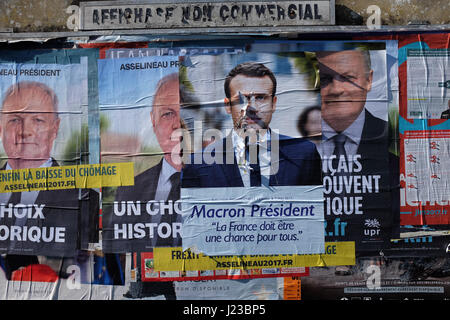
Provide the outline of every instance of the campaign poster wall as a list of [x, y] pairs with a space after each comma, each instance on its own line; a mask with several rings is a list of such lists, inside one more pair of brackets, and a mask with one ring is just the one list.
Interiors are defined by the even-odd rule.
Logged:
[[119, 280], [115, 284], [123, 283], [117, 274], [122, 264], [103, 255], [98, 245], [99, 192], [96, 188], [102, 185], [98, 175], [90, 178], [82, 177], [80, 170], [90, 170], [90, 164], [98, 164], [98, 153], [95, 147], [100, 140], [96, 132], [95, 112], [97, 105], [96, 86], [92, 86], [93, 75], [98, 75], [93, 65], [97, 52], [88, 50], [36, 50], [10, 51], [4, 50], [1, 56], [1, 71], [2, 135], [1, 139], [2, 173], [1, 187], [2, 235], [1, 280], [4, 284], [0, 293], [3, 299], [43, 299], [69, 296], [77, 290], [85, 292], [91, 289], [92, 284], [113, 284], [113, 278]]
[[[101, 119], [107, 123], [107, 127], [102, 129], [102, 161], [105, 163], [109, 161], [113, 161], [123, 159], [129, 160], [130, 158], [135, 160], [135, 168], [139, 168], [139, 166], [152, 166], [152, 159], [166, 155], [166, 153], [161, 154], [161, 144], [165, 143], [162, 136], [155, 137], [155, 132], [164, 125], [162, 122], [153, 121], [152, 115], [150, 113], [153, 107], [156, 113], [157, 108], [172, 107], [171, 103], [166, 102], [175, 91], [160, 91], [159, 95], [164, 97], [164, 101], [155, 108], [154, 106], [156, 94], [146, 102], [142, 99], [123, 95], [120, 90], [128, 93], [128, 88], [122, 88], [119, 86], [120, 91], [111, 87], [111, 83], [104, 83], [116, 77], [117, 79], [117, 74], [111, 69], [106, 73], [107, 66], [117, 65], [127, 67], [127, 59], [118, 59], [115, 57], [110, 57], [118, 62], [103, 62], [105, 65], [100, 64], [100, 75], [99, 82]], [[185, 281], [195, 279], [207, 279], [211, 278], [218, 279], [232, 279], [263, 277], [275, 277], [282, 274], [299, 276], [303, 274], [304, 267], [285, 268], [274, 270], [273, 268], [269, 268], [262, 270], [256, 268], [250, 272], [238, 270], [221, 271], [216, 274], [214, 270], [210, 270], [211, 274], [206, 274], [205, 271], [196, 271], [198, 275], [193, 278], [193, 272], [188, 272], [190, 275], [180, 274], [180, 271], [164, 271], [148, 272], [149, 268], [147, 263], [153, 259], [147, 257], [153, 256], [152, 247], [161, 245], [157, 242], [152, 242], [147, 239], [119, 241], [107, 239], [109, 235], [114, 234], [108, 230], [111, 227], [113, 218], [118, 223], [123, 223], [125, 220], [122, 213], [111, 219], [113, 210], [115, 205], [123, 205], [119, 202], [115, 202], [112, 206], [108, 201], [108, 197], [113, 191], [103, 188], [103, 196], [104, 194], [102, 221], [102, 237], [105, 250], [109, 251], [120, 252], [133, 251], [138, 253], [134, 257], [137, 266], [131, 268], [131, 273], [126, 272], [126, 276], [137, 274], [136, 279], [138, 282], [143, 281]], [[121, 138], [121, 134], [112, 134], [114, 130], [113, 126], [116, 125], [116, 130], [125, 131], [123, 116], [126, 111], [131, 122], [134, 119], [134, 123], [129, 125], [128, 130], [137, 130], [135, 119], [140, 119], [143, 127], [151, 128], [146, 130], [142, 129], [140, 137], [144, 143], [148, 143], [148, 138], [153, 136], [154, 142], [153, 149], [148, 148], [149, 143], [146, 150], [139, 155], [138, 152], [126, 154], [132, 140], [127, 140], [128, 142], [120, 145]], [[120, 96], [122, 95], [126, 97], [127, 101], [139, 101], [142, 103], [143, 113], [133, 118], [130, 115], [130, 102], [121, 104], [116, 102], [115, 107], [112, 103], [104, 101], [111, 101], [116, 98], [112, 97], [111, 92]], [[156, 70], [149, 74], [149, 70], [139, 70], [133, 72], [147, 73], [146, 77], [151, 80], [143, 83], [141, 90], [138, 94], [147, 95], [152, 91], [156, 92], [157, 83], [155, 74]], [[149, 59], [165, 59], [161, 57], [149, 57], [148, 52], [151, 49], [124, 49], [119, 51], [123, 54], [140, 56], [136, 61], [145, 63]], [[176, 104], [181, 103], [183, 108], [187, 105], [192, 105], [192, 101], [187, 92], [180, 89], [180, 101], [175, 96]], [[142, 185], [142, 189], [151, 192], [151, 183], [155, 187], [161, 181], [150, 181], [156, 178], [152, 176], [146, 179], [150, 184]], [[201, 53], [210, 55], [222, 53], [224, 50], [220, 48], [214, 50], [206, 48], [202, 48]], [[176, 50], [178, 52], [199, 53], [199, 49], [184, 49]], [[129, 200], [128, 196], [132, 194], [132, 188], [121, 188], [131, 190], [124, 195], [121, 200]], [[145, 218], [138, 216], [133, 221], [145, 222]], [[171, 57], [166, 61], [177, 61], [177, 56]], [[174, 75], [174, 70], [178, 72], [175, 64], [172, 69], [172, 76]], [[124, 82], [129, 86], [132, 82], [125, 79]], [[178, 82], [176, 77], [171, 77], [171, 81]], [[174, 207], [173, 215], [177, 214], [177, 207]], [[154, 80], [154, 88], [148, 85]], [[154, 192], [149, 199], [153, 199], [156, 194]], [[149, 223], [154, 223], [155, 219], [152, 217]], [[114, 112], [117, 120], [114, 123]], [[139, 109], [139, 105], [135, 108], [131, 107], [131, 109]], [[182, 121], [190, 121], [183, 117]], [[151, 108], [143, 109], [152, 104]], [[121, 246], [125, 243], [128, 243], [126, 247]], [[140, 173], [138, 170], [136, 174], [138, 177]], [[162, 233], [166, 229], [159, 229]], [[179, 126], [173, 126], [175, 130]], [[183, 75], [179, 75], [182, 80]], [[111, 142], [116, 144], [111, 146]], [[135, 241], [140, 241], [141, 245]], [[169, 136], [172, 132], [173, 131], [169, 131]], [[146, 200], [145, 196], [141, 199]], [[169, 157], [173, 154], [167, 154]], [[155, 173], [156, 176], [161, 173]], [[115, 81], [113, 85], [117, 85]], [[154, 211], [150, 212], [154, 215]], [[122, 224], [118, 225], [122, 228]], [[138, 195], [133, 195], [134, 198]], [[141, 59], [144, 57], [148, 59]]]
[[[448, 35], [431, 35], [392, 36], [369, 38], [374, 39], [398, 39], [386, 41], [387, 45], [388, 68], [390, 90], [393, 95], [390, 98], [389, 119], [392, 132], [390, 139], [390, 151], [398, 152], [400, 173], [398, 204], [398, 220], [399, 236], [393, 235], [390, 246], [366, 256], [357, 257], [355, 265], [350, 268], [310, 268], [310, 275], [302, 280], [302, 299], [307, 300], [321, 299], [340, 300], [440, 300], [448, 298], [448, 237], [447, 224], [437, 225], [428, 224], [430, 215], [414, 217], [415, 211], [428, 208], [420, 202], [408, 200], [405, 170], [406, 157], [404, 153], [405, 137], [407, 132], [410, 138], [425, 138], [429, 136], [422, 131], [446, 120], [410, 119], [407, 113], [407, 102], [409, 98], [413, 100], [420, 96], [411, 97], [407, 93], [407, 77], [406, 79], [408, 49], [428, 48], [429, 43], [439, 47], [446, 47]], [[416, 143], [418, 153], [426, 157], [428, 146], [423, 143], [420, 148]], [[425, 97], [412, 102], [426, 107]], [[425, 77], [415, 74], [415, 81], [422, 81]], [[395, 130], [400, 130], [400, 140], [395, 138]], [[388, 45], [395, 42], [395, 46]], [[389, 46], [394, 50], [388, 50]]]
[[[280, 127], [287, 135], [308, 137], [317, 145], [317, 149], [322, 158], [323, 182], [325, 201], [324, 216], [326, 220], [325, 236], [327, 241], [352, 240], [356, 242], [356, 251], [369, 250], [378, 250], [390, 244], [390, 239], [394, 234], [398, 236], [394, 229], [398, 216], [395, 208], [396, 196], [390, 193], [396, 188], [395, 171], [391, 171], [390, 164], [396, 162], [396, 156], [389, 151], [390, 140], [388, 122], [389, 96], [388, 85], [389, 81], [387, 63], [385, 42], [370, 43], [334, 42], [289, 42], [268, 46], [266, 41], [256, 42], [249, 46], [253, 56], [267, 62], [268, 66], [273, 61], [282, 75], [276, 75], [281, 78], [276, 111], [272, 113], [271, 125]], [[321, 70], [317, 57], [341, 51], [346, 52], [357, 50], [369, 52], [370, 69], [370, 88], [365, 89], [365, 96], [360, 96], [349, 90], [339, 112], [329, 112], [324, 133], [323, 110], [320, 85], [320, 70], [325, 76], [322, 82], [331, 76], [326, 74], [326, 67]], [[335, 165], [331, 160], [334, 152], [333, 137], [338, 131], [327, 124], [333, 122], [347, 123], [350, 138], [347, 142], [348, 162], [341, 162]], [[213, 179], [192, 178], [189, 171], [192, 166], [185, 170], [187, 174], [183, 174], [183, 185], [188, 187], [205, 186], [211, 187], [239, 185], [239, 176], [231, 170], [225, 170], [227, 177], [226, 182], [220, 181], [221, 177], [215, 174]], [[323, 113], [319, 119], [319, 131], [312, 134], [298, 128], [305, 125], [301, 123], [301, 112], [307, 109], [313, 109], [315, 105]], [[205, 109], [206, 104], [220, 103], [224, 95], [222, 86], [217, 86], [196, 92]], [[217, 69], [223, 63], [211, 57], [209, 62], [201, 64], [201, 60], [193, 60], [193, 67], [188, 68], [188, 76], [195, 78], [195, 74], [203, 74], [203, 68], [213, 64], [216, 74], [223, 71]], [[287, 81], [289, 74], [286, 70], [293, 67], [303, 68], [303, 82]], [[223, 119], [222, 131], [233, 128], [233, 123], [224, 106], [223, 110], [215, 108]], [[203, 142], [204, 154], [214, 154], [217, 143], [206, 146], [209, 142], [194, 137], [194, 149], [198, 151], [199, 141]], [[207, 165], [197, 165], [196, 175], [204, 177], [212, 173]], [[347, 74], [344, 69], [340, 82], [351, 82], [355, 80], [346, 80]], [[234, 59], [251, 60], [244, 55], [239, 55]], [[196, 199], [191, 192], [187, 197], [187, 202]], [[218, 141], [215, 137], [206, 136], [211, 140]], [[192, 162], [200, 154], [195, 152]], [[297, 115], [299, 122], [292, 121]], [[201, 82], [195, 81], [196, 86], [200, 86]], [[356, 106], [356, 111], [352, 110], [352, 104]], [[202, 197], [200, 189], [198, 201]], [[358, 119], [354, 115], [361, 115]]]
[[[35, 252], [41, 267], [25, 269], [4, 279], [6, 284], [0, 294], [5, 298], [98, 299], [280, 299], [287, 298], [288, 276], [300, 276], [293, 297], [307, 299], [414, 298], [447, 298], [448, 260], [445, 255], [448, 244], [445, 235], [445, 220], [430, 220], [432, 214], [405, 214], [406, 205], [426, 209], [414, 196], [443, 195], [445, 188], [423, 184], [418, 191], [409, 193], [403, 183], [401, 198], [395, 195], [397, 185], [384, 176], [395, 178], [396, 142], [389, 133], [395, 126], [369, 141], [377, 144], [376, 155], [348, 152], [336, 165], [326, 152], [329, 128], [324, 126], [326, 102], [339, 102], [336, 96], [324, 101], [326, 84], [351, 85], [360, 89], [370, 81], [364, 101], [364, 128], [386, 128], [386, 122], [395, 118], [397, 45], [395, 41], [284, 42], [250, 41], [245, 52], [239, 48], [232, 52], [208, 43], [203, 49], [151, 48], [106, 51], [98, 64], [99, 72], [92, 68], [92, 59], [61, 66], [46, 61], [37, 66], [15, 61], [16, 70], [47, 69], [55, 75], [60, 68], [67, 82], [50, 83], [78, 102], [64, 105], [58, 131], [50, 155], [65, 169], [74, 168], [79, 177], [57, 181], [75, 181], [74, 187], [49, 192], [77, 190], [77, 200], [83, 199], [80, 187], [102, 189], [102, 232], [96, 239], [90, 235], [76, 235], [75, 255], [54, 258]], [[429, 139], [440, 139], [445, 154], [446, 119], [412, 119], [404, 115], [407, 109], [402, 107], [400, 114], [402, 160], [406, 164], [405, 149], [415, 143], [421, 155]], [[372, 71], [363, 72], [366, 82], [359, 83], [356, 76], [321, 61], [343, 51], [359, 52], [366, 49], [369, 53]], [[225, 85], [230, 70], [244, 62], [262, 64], [274, 74], [278, 86], [274, 93], [270, 74], [264, 69], [262, 76], [248, 76], [252, 81], [239, 82], [238, 74]], [[405, 80], [408, 53], [408, 40], [403, 40], [399, 58], [402, 90], [412, 83]], [[446, 64], [441, 50], [436, 57], [427, 52], [420, 59], [438, 65]], [[434, 36], [422, 42], [443, 50], [446, 38]], [[402, 202], [402, 237], [391, 230], [400, 224], [396, 201]], [[58, 277], [43, 265], [57, 265], [58, 276], [66, 281], [55, 289]], [[377, 161], [380, 167], [366, 175], [366, 160]], [[46, 81], [46, 71], [28, 71], [28, 76]], [[182, 180], [181, 194], [166, 202], [173, 189]], [[344, 210], [345, 196], [353, 198], [353, 209]], [[240, 141], [233, 133], [243, 128], [249, 133]], [[156, 183], [166, 186], [152, 195], [146, 194]], [[70, 85], [73, 80], [86, 87], [82, 94]], [[159, 175], [145, 179], [145, 174], [159, 167]], [[68, 156], [64, 151], [71, 140], [77, 141]], [[260, 186], [251, 184], [259, 166]], [[30, 215], [42, 216], [35, 206], [28, 206]], [[357, 255], [371, 248], [373, 254], [355, 258], [355, 246]], [[13, 68], [1, 67], [0, 74], [5, 78]], [[361, 97], [352, 96], [344, 105], [362, 101]], [[89, 130], [89, 149], [83, 149], [86, 144], [85, 128]], [[92, 176], [80, 179], [79, 173], [92, 171]], [[420, 86], [416, 85], [412, 99], [418, 99]], [[252, 128], [268, 129], [252, 136]], [[34, 281], [40, 273], [49, 282]], [[416, 110], [422, 110], [423, 102], [414, 102]], [[22, 286], [23, 279], [32, 279], [31, 285]], [[368, 118], [382, 125], [368, 125]], [[337, 268], [352, 264], [350, 271]], [[436, 130], [418, 130], [419, 126]], [[232, 165], [226, 162], [231, 153]], [[379, 200], [371, 203], [366, 197]], [[113, 289], [105, 284], [119, 285]], [[174, 218], [165, 222], [164, 216]]]

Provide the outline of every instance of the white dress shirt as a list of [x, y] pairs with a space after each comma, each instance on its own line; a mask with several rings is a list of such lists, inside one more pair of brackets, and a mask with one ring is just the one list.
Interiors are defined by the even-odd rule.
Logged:
[[[165, 158], [163, 158], [161, 171], [158, 180], [158, 182], [154, 200], [159, 201], [163, 200], [163, 201], [167, 200], [172, 187], [172, 184], [170, 178], [174, 173], [179, 172], [174, 168], [167, 162]], [[157, 214], [152, 216], [152, 223], [156, 223], [159, 224], [161, 220], [161, 214]], [[152, 238], [152, 246], [156, 246], [157, 237]], [[177, 216], [177, 222], [181, 222], [181, 216]]]
[[155, 194], [155, 200], [166, 200], [169, 195], [172, 185], [170, 178], [173, 174], [177, 172], [177, 170], [170, 165], [166, 160], [164, 157], [162, 163], [162, 168], [159, 176], [156, 193]]
[[[258, 153], [261, 176], [261, 186], [268, 186], [270, 178], [270, 171], [271, 159], [270, 155], [271, 149], [270, 150], [271, 142], [271, 135], [270, 130], [266, 130], [266, 133], [261, 137], [257, 143], [259, 146], [259, 151]], [[245, 187], [250, 187], [250, 172], [251, 168], [246, 156], [245, 143], [244, 139], [234, 130], [232, 130], [232, 138], [235, 155], [243, 183]]]
[[[361, 139], [362, 132], [365, 120], [365, 113], [364, 108], [355, 121], [346, 129], [340, 133], [346, 136], [346, 140], [344, 146], [347, 155], [356, 155]], [[318, 146], [318, 150], [322, 158], [329, 157], [333, 154], [335, 146], [334, 143], [334, 137], [339, 134], [333, 129], [322, 119], [322, 143]]]

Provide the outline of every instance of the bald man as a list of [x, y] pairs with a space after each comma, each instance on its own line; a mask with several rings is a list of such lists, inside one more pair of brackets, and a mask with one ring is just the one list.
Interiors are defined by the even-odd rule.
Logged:
[[[346, 50], [330, 52], [318, 52], [317, 57], [319, 62], [322, 124], [322, 141], [319, 150], [324, 161], [325, 216], [327, 221], [326, 241], [355, 241], [357, 253], [376, 251], [389, 246], [394, 226], [398, 218], [397, 198], [393, 191], [398, 185], [398, 158], [388, 151], [389, 140], [388, 123], [372, 114], [366, 108], [368, 92], [372, 90], [373, 76], [369, 51], [365, 50]], [[344, 188], [344, 181], [348, 181], [349, 177], [371, 182], [372, 189], [361, 192], [356, 187]], [[388, 112], [386, 103], [384, 113]]]
[[[182, 122], [180, 116], [180, 102], [178, 74], [174, 73], [162, 78], [159, 82], [156, 89], [149, 118], [153, 130], [163, 154], [161, 161], [156, 165], [135, 177], [135, 182], [134, 186], [119, 187], [117, 192], [115, 201], [139, 201], [142, 205], [153, 200], [158, 202], [162, 201], [171, 204], [180, 199], [180, 181], [181, 161], [173, 156], [180, 150], [180, 140], [173, 138], [174, 131], [181, 128]], [[117, 246], [122, 248], [126, 247], [130, 251], [151, 251], [154, 246], [181, 246], [181, 218], [173, 210], [173, 214], [156, 214], [151, 216], [151, 222], [157, 225], [154, 237], [150, 239], [146, 238], [140, 245], [126, 239]], [[138, 268], [138, 282], [130, 284], [130, 290], [125, 297], [136, 298], [163, 295], [168, 299], [175, 299], [175, 294], [172, 282], [141, 282], [140, 270], [141, 260], [138, 252], [136, 264]], [[165, 223], [170, 224], [171, 236], [163, 238], [156, 234], [156, 230]]]
[[6, 93], [3, 105], [0, 126], [0, 133], [5, 151], [8, 156], [8, 165], [13, 169], [36, 168], [51, 160], [50, 153], [59, 128], [60, 122], [56, 109], [57, 99], [54, 93], [47, 87], [41, 83], [31, 82], [26, 82], [12, 86]]
[[[53, 280], [67, 276], [66, 271], [67, 266], [72, 264], [78, 253], [78, 233], [84, 230], [78, 230], [80, 216], [83, 224], [96, 223], [98, 216], [98, 193], [92, 190], [82, 190], [80, 195], [78, 189], [67, 189], [64, 190], [15, 192], [0, 194], [0, 204], [4, 210], [18, 206], [38, 206], [43, 208], [42, 213], [45, 219], [30, 219], [5, 216], [0, 220], [0, 224], [11, 227], [29, 228], [35, 226], [44, 227], [62, 226], [66, 228], [63, 243], [54, 243], [22, 241], [9, 237], [0, 240], [0, 248], [3, 260], [2, 266], [8, 279], [22, 278], [23, 274], [17, 274], [29, 267], [36, 269], [50, 266], [44, 273], [44, 280], [32, 275], [34, 281], [42, 281]], [[58, 115], [58, 99], [52, 89], [40, 82], [24, 81], [13, 85], [5, 92], [2, 104], [0, 123], [0, 135], [4, 149], [8, 158], [6, 164], [0, 169], [5, 170], [16, 169], [54, 167], [59, 165], [50, 155], [60, 126], [60, 119]], [[74, 258], [60, 259], [64, 256]]]

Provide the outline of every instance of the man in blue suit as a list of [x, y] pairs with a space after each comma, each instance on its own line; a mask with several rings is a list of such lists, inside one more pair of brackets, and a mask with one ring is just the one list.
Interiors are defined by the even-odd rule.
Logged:
[[277, 81], [272, 71], [262, 64], [254, 62], [246, 62], [238, 65], [229, 72], [224, 82], [226, 112], [231, 115], [233, 123], [233, 129], [224, 139], [220, 139], [205, 148], [200, 156], [194, 154], [190, 164], [186, 164], [182, 172], [182, 188], [205, 187], [241, 187], [258, 186], [321, 185], [321, 161], [314, 144], [305, 139], [294, 138], [278, 134], [276, 130], [269, 127], [277, 101], [276, 91]]
[[[366, 108], [367, 96], [373, 85], [373, 72], [369, 50], [362, 49], [352, 50], [321, 52], [317, 53], [320, 75], [320, 82], [322, 126], [322, 140], [319, 150], [324, 160], [324, 164], [325, 218], [328, 226], [325, 241], [354, 241], [357, 261], [362, 257], [380, 257], [380, 251], [389, 249], [392, 239], [398, 237], [399, 213], [399, 188], [398, 157], [389, 151], [390, 134], [388, 122], [373, 115]], [[355, 187], [344, 188], [344, 183], [351, 179], [363, 179], [373, 182], [375, 188], [362, 191]], [[348, 275], [353, 272], [350, 268], [341, 266], [335, 269], [338, 275]], [[388, 111], [386, 103], [381, 110]], [[374, 106], [372, 101], [367, 104]]]

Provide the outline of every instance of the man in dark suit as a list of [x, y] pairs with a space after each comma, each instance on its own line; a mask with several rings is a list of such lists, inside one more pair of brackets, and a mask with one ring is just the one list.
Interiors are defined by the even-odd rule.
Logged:
[[[388, 247], [395, 225], [398, 221], [397, 196], [393, 191], [398, 185], [398, 158], [388, 151], [389, 133], [387, 122], [372, 115], [365, 107], [367, 94], [372, 88], [373, 71], [371, 67], [369, 52], [361, 49], [335, 52], [317, 52], [320, 71], [320, 90], [322, 102], [322, 129], [323, 139], [319, 148], [323, 161], [325, 200], [325, 216], [328, 228], [326, 230], [326, 241], [355, 241], [357, 256], [364, 251], [373, 252]], [[356, 179], [368, 186], [363, 189], [357, 186]], [[349, 185], [348, 180], [355, 183]]]
[[[153, 130], [163, 154], [163, 157], [159, 163], [135, 177], [135, 182], [134, 186], [119, 187], [116, 194], [115, 203], [140, 202], [142, 210], [146, 211], [149, 207], [147, 205], [150, 201], [156, 204], [151, 207], [153, 212], [159, 212], [150, 216], [146, 215], [154, 228], [154, 233], [150, 240], [147, 236], [141, 240], [137, 239], [133, 241], [125, 240], [114, 240], [116, 248], [127, 251], [137, 251], [135, 264], [138, 269], [137, 282], [130, 283], [130, 290], [124, 296], [130, 298], [141, 298], [162, 295], [171, 300], [176, 299], [173, 282], [162, 282], [142, 281], [141, 264], [142, 264], [140, 252], [151, 252], [154, 246], [181, 246], [181, 223], [174, 207], [176, 201], [180, 199], [180, 181], [181, 159], [174, 156], [180, 153], [180, 140], [171, 138], [174, 131], [181, 128], [179, 85], [178, 74], [170, 74], [160, 80], [156, 89], [150, 115]], [[122, 221], [132, 223], [143, 222], [141, 216], [132, 217], [127, 219], [124, 215]], [[172, 207], [164, 211], [162, 204]]]
[[[65, 227], [64, 242], [28, 241], [19, 241], [15, 238], [9, 237], [1, 241], [0, 247], [2, 251], [2, 263], [7, 279], [20, 279], [27, 280], [31, 276], [34, 281], [48, 281], [67, 276], [65, 271], [69, 264], [75, 264], [81, 241], [85, 244], [96, 239], [96, 227], [98, 219], [98, 193], [93, 190], [65, 189], [67, 190], [14, 192], [0, 194], [0, 202], [4, 213], [12, 210], [20, 212], [19, 207], [29, 206], [42, 208], [42, 212], [38, 216], [46, 219], [31, 219], [6, 215], [2, 220], [2, 225], [14, 228], [28, 228], [37, 227], [42, 228]], [[23, 81], [11, 86], [4, 95], [0, 125], [0, 134], [3, 146], [8, 157], [7, 162], [1, 170], [52, 167], [59, 165], [50, 155], [51, 150], [59, 129], [60, 121], [57, 111], [58, 100], [52, 89], [42, 83]], [[47, 268], [43, 280], [33, 275], [33, 270], [45, 268], [47, 263], [54, 268]]]
[[[258, 186], [317, 185], [321, 184], [320, 158], [314, 144], [306, 139], [299, 139], [280, 135], [269, 127], [273, 113], [276, 109], [277, 99], [276, 93], [277, 81], [272, 71], [262, 64], [253, 62], [246, 62], [238, 65], [229, 72], [224, 82], [226, 112], [231, 115], [233, 126], [232, 132], [223, 139], [219, 139], [214, 143], [208, 146], [203, 150], [199, 161], [197, 155], [193, 155], [191, 162], [184, 167], [182, 173], [182, 187], [186, 188], [199, 187], [239, 187]], [[209, 155], [213, 160], [207, 159]]]

